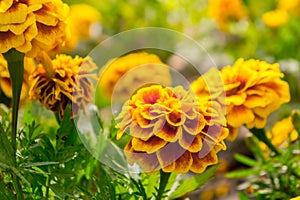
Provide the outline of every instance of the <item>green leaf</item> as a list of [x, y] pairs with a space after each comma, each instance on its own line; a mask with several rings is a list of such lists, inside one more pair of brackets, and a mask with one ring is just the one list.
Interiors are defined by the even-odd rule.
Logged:
[[279, 151], [276, 148], [267, 137], [264, 129], [261, 129], [253, 128], [249, 130], [254, 134], [252, 135], [254, 135], [261, 141], [267, 145], [276, 155], [280, 155]]
[[253, 167], [255, 166], [259, 166], [260, 164], [259, 162], [246, 156], [239, 154], [235, 154], [234, 157], [236, 160], [245, 165]]
[[239, 195], [240, 200], [250, 200], [246, 195], [240, 192], [238, 192], [238, 197]]
[[169, 198], [171, 199], [175, 199], [183, 196], [184, 195], [197, 189], [208, 181], [215, 173], [215, 171], [218, 165], [214, 165], [201, 174], [196, 175], [186, 180], [182, 183], [179, 186], [170, 196]]
[[60, 163], [58, 162], [37, 162], [33, 163], [30, 163], [23, 166], [24, 167], [26, 168], [40, 166], [51, 165], [55, 165]]
[[9, 132], [4, 131], [4, 130], [1, 123], [0, 126], [1, 126], [0, 129], [0, 162], [1, 162], [9, 166], [13, 166], [14, 164], [14, 156], [13, 149], [9, 141], [8, 142], [7, 133]]
[[16, 200], [16, 197], [9, 188], [5, 185], [3, 180], [0, 180], [0, 199], [3, 200]]
[[259, 169], [241, 169], [243, 170], [238, 170], [231, 172], [227, 173], [226, 176], [228, 178], [242, 178], [253, 175], [257, 175], [262, 171]]

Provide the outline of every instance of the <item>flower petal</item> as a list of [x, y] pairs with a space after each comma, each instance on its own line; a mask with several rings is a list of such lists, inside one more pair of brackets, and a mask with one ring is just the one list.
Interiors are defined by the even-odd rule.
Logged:
[[131, 141], [132, 143], [132, 148], [136, 151], [140, 151], [148, 153], [153, 153], [157, 151], [166, 145], [168, 142], [159, 138], [155, 136], [154, 136], [152, 137], [151, 137], [147, 140], [146, 141], [133, 137]]
[[228, 124], [234, 127], [239, 127], [244, 124], [252, 122], [254, 120], [255, 116], [251, 110], [242, 105], [240, 106], [235, 106], [227, 115]]

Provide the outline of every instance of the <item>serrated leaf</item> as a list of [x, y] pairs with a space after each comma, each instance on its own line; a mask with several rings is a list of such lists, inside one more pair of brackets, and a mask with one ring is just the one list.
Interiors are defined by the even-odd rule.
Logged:
[[8, 140], [7, 136], [7, 132], [4, 131], [3, 127], [1, 127], [0, 130], [0, 147], [1, 145], [0, 152], [0, 162], [4, 163], [5, 164], [10, 166], [14, 165], [14, 160], [13, 149], [9, 141]]
[[252, 175], [257, 175], [262, 171], [259, 169], [241, 169], [243, 170], [238, 170], [231, 172], [227, 173], [226, 176], [228, 178], [242, 178]]
[[236, 160], [245, 165], [253, 167], [255, 166], [259, 166], [260, 164], [259, 162], [246, 156], [239, 154], [235, 154], [234, 157]]
[[174, 192], [171, 194], [169, 198], [171, 199], [175, 199], [183, 196], [184, 195], [197, 189], [208, 181], [215, 173], [215, 171], [217, 167], [217, 165], [214, 165], [201, 174], [196, 175], [186, 180], [182, 183], [180, 184], [178, 188], [176, 188]]

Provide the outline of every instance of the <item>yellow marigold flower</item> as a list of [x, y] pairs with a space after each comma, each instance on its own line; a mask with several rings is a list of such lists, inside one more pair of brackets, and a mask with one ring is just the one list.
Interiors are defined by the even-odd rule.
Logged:
[[285, 24], [288, 21], [289, 17], [289, 16], [286, 10], [280, 9], [275, 9], [277, 10], [270, 11], [263, 14], [262, 19], [264, 23], [268, 26], [272, 28], [276, 28], [281, 26]]
[[291, 198], [290, 200], [300, 200], [300, 196], [296, 196], [298, 197]]
[[219, 25], [221, 29], [226, 29], [226, 27], [231, 20], [239, 20], [245, 17], [246, 15], [246, 11], [241, 0], [211, 0], [209, 1], [208, 12], [209, 16], [210, 16], [216, 20]]
[[218, 162], [217, 153], [221, 150], [225, 150], [226, 146], [223, 140], [228, 136], [228, 130], [221, 125], [215, 117], [220, 115], [218, 108], [219, 104], [213, 104], [213, 102], [207, 101], [200, 104], [193, 94], [191, 90], [187, 91], [180, 86], [174, 88], [157, 85], [153, 85], [139, 89], [124, 105], [121, 112], [117, 118], [117, 125], [120, 129], [117, 136], [117, 140], [121, 138], [124, 132], [128, 131], [132, 137], [124, 149], [127, 160], [131, 166], [135, 161], [147, 172], [152, 172], [161, 169], [165, 172], [185, 173], [189, 171], [200, 173], [204, 171], [208, 165], [216, 164]]
[[66, 43], [66, 47], [70, 49], [74, 49], [79, 40], [84, 39], [90, 39], [95, 33], [91, 32], [94, 31], [98, 31], [94, 29], [97, 25], [101, 27], [100, 23], [101, 17], [100, 12], [99, 14], [98, 10], [93, 7], [86, 4], [76, 4], [71, 6], [70, 7], [69, 17], [68, 20], [71, 34]]
[[[121, 102], [126, 100], [134, 93], [137, 88], [135, 87], [143, 83], [153, 83], [153, 80], [159, 81], [158, 83], [164, 85], [170, 85], [171, 81], [171, 76], [169, 71], [166, 65], [162, 63], [158, 56], [144, 52], [140, 52], [138, 53], [134, 53], [121, 57], [110, 60], [102, 69], [100, 73], [100, 78], [99, 82], [98, 87], [107, 98], [110, 99], [113, 93], [117, 96], [120, 101]], [[118, 87], [116, 87], [116, 83], [119, 81], [122, 83], [118, 83]], [[123, 77], [127, 77], [121, 80], [120, 79]], [[139, 71], [139, 67], [141, 67]]]
[[45, 54], [41, 54], [39, 58], [41, 64], [37, 65], [36, 71], [32, 74], [33, 84], [30, 90], [30, 97], [39, 102], [48, 109], [59, 113], [61, 118], [63, 117], [64, 111], [68, 103], [72, 104], [72, 117], [75, 117], [78, 113], [79, 109], [85, 109], [87, 105], [93, 100], [93, 85], [91, 79], [97, 79], [96, 75], [91, 73], [98, 68], [89, 57], [83, 58], [77, 56], [74, 58], [63, 54], [57, 55], [55, 59], [51, 61], [49, 57]]
[[[267, 136], [275, 147], [282, 148], [286, 148], [290, 141], [292, 142], [297, 140], [298, 138], [298, 132], [296, 131], [292, 122], [292, 117], [290, 116], [286, 118], [285, 118], [278, 122], [276, 122], [271, 131], [267, 132]], [[265, 144], [261, 143], [261, 146], [263, 150], [267, 151], [268, 148], [267, 147]]]
[[[31, 84], [31, 82], [29, 79], [29, 77], [34, 70], [35, 66], [34, 61], [32, 58], [25, 57], [24, 62], [24, 77], [22, 86], [21, 97], [20, 95], [21, 104], [27, 103], [26, 102], [27, 99], [28, 101], [28, 95]], [[8, 68], [7, 62], [4, 57], [0, 54], [0, 86], [1, 90], [5, 95], [6, 97], [11, 98], [12, 98], [12, 87], [9, 73]]]
[[66, 30], [66, 20], [68, 12], [68, 6], [60, 0], [23, 1], [13, 0], [3, 0], [0, 4], [0, 38], [1, 42], [0, 45], [0, 53], [4, 53], [13, 48], [19, 51], [27, 54], [27, 56], [34, 56], [41, 50], [49, 51], [65, 40]]
[[299, 9], [300, 4], [300, 0], [278, 0], [278, 6], [276, 6], [280, 9], [282, 9], [288, 11], [293, 11], [297, 9], [298, 7]]
[[[224, 87], [226, 94], [226, 116], [228, 125], [235, 129], [245, 124], [249, 128], [263, 128], [266, 124], [269, 114], [278, 109], [280, 105], [289, 101], [290, 99], [289, 87], [288, 83], [280, 79], [284, 76], [280, 71], [279, 64], [270, 64], [266, 62], [252, 59], [245, 61], [242, 59], [238, 59], [233, 66], [227, 66], [222, 69], [221, 72], [222, 79], [224, 83]], [[230, 139], [234, 140], [237, 135], [230, 135]]]

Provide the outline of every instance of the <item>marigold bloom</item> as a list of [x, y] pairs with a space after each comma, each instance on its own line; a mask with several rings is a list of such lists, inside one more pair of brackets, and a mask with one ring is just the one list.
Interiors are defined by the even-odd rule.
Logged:
[[[24, 76], [20, 98], [21, 104], [24, 104], [28, 98], [28, 95], [31, 84], [31, 82], [29, 79], [29, 77], [34, 70], [35, 66], [34, 61], [32, 58], [25, 57], [24, 62]], [[1, 54], [0, 55], [0, 86], [1, 90], [5, 95], [6, 97], [11, 98], [12, 98], [12, 87], [9, 73], [8, 68], [7, 62]]]
[[91, 73], [98, 68], [89, 57], [83, 58], [77, 56], [73, 58], [69, 56], [61, 54], [62, 55], [57, 55], [55, 59], [51, 61], [47, 56], [40, 58], [41, 62], [37, 67], [36, 70], [31, 77], [33, 80], [33, 85], [30, 91], [30, 97], [39, 102], [48, 109], [59, 113], [61, 118], [63, 117], [64, 111], [68, 103], [72, 103], [72, 117], [75, 117], [78, 113], [79, 109], [85, 109], [87, 105], [93, 100], [93, 85], [91, 79], [97, 79], [96, 75]]
[[277, 10], [270, 11], [263, 14], [262, 19], [263, 21], [268, 27], [275, 28], [279, 27], [283, 25], [288, 21], [289, 17], [288, 12], [286, 10], [280, 9], [275, 9]]
[[226, 29], [227, 24], [232, 20], [239, 20], [245, 17], [246, 15], [246, 11], [241, 0], [210, 0], [209, 3], [208, 10], [208, 14], [217, 21], [221, 29]]
[[288, 11], [295, 11], [298, 7], [299, 9], [300, 4], [300, 0], [278, 0], [278, 6], [276, 6], [280, 9], [282, 9]]
[[68, 48], [72, 49], [75, 47], [79, 40], [84, 39], [90, 39], [93, 35], [92, 31], [96, 31], [92, 29], [95, 25], [96, 25], [100, 26], [100, 22], [101, 16], [97, 9], [93, 7], [86, 4], [77, 4], [70, 6], [69, 18], [68, 19], [71, 34], [69, 39], [67, 40], [66, 45]]
[[[292, 122], [292, 117], [290, 116], [286, 118], [285, 118], [278, 122], [276, 122], [271, 131], [267, 132], [267, 136], [275, 147], [282, 148], [286, 148], [289, 143], [290, 140], [292, 142], [297, 140], [298, 138], [298, 132], [296, 131]], [[267, 146], [265, 144], [261, 143], [261, 147], [265, 150], [267, 150]]]
[[[278, 109], [282, 104], [288, 102], [290, 99], [289, 86], [287, 82], [280, 79], [285, 75], [279, 71], [279, 64], [270, 64], [266, 62], [252, 59], [245, 61], [242, 59], [238, 59], [233, 66], [226, 66], [221, 70], [221, 74], [226, 94], [226, 116], [228, 125], [235, 129], [245, 124], [249, 128], [263, 128], [266, 124], [268, 116], [274, 111]], [[236, 135], [230, 135], [229, 139], [235, 140]]]
[[34, 56], [41, 50], [49, 51], [65, 40], [66, 30], [67, 25], [66, 20], [68, 12], [68, 6], [60, 0], [25, 1], [11, 0], [3, 0], [0, 4], [0, 16], [1, 20], [0, 23], [0, 53], [4, 53], [13, 48], [19, 51], [27, 54], [27, 56]]
[[[137, 89], [136, 86], [151, 83], [155, 80], [157, 84], [167, 85], [166, 86], [171, 84], [171, 78], [170, 73], [166, 65], [162, 63], [158, 56], [144, 52], [140, 52], [138, 53], [134, 53], [121, 57], [110, 60], [102, 69], [100, 73], [100, 80], [98, 86], [99, 88], [108, 99], [110, 99], [113, 93], [121, 102], [127, 100], [135, 91]], [[118, 87], [115, 86], [119, 80], [122, 83], [118, 83]], [[120, 80], [123, 76], [124, 78]]]
[[147, 172], [152, 172], [161, 169], [166, 172], [185, 173], [191, 170], [192, 172], [199, 173], [203, 172], [207, 166], [217, 163], [218, 159], [216, 154], [221, 150], [225, 150], [226, 148], [224, 141], [228, 134], [228, 130], [220, 123], [216, 116], [221, 116], [218, 112], [220, 105], [209, 101], [199, 103], [197, 98], [195, 98], [191, 90], [187, 91], [180, 86], [174, 88], [157, 85], [152, 85], [138, 90], [124, 105], [120, 114], [116, 119], [118, 121], [117, 125], [120, 129], [117, 136], [117, 140], [121, 138], [124, 132], [128, 131], [132, 137], [124, 149], [127, 160], [131, 166], [135, 161]]

